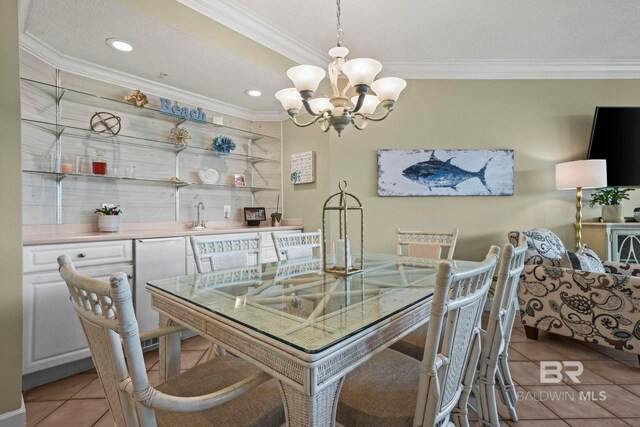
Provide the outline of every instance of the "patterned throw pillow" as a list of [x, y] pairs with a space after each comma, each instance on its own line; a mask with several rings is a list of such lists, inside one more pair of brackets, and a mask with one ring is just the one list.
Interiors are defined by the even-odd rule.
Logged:
[[565, 256], [566, 250], [562, 242], [554, 233], [546, 229], [539, 228], [529, 231], [513, 231], [508, 234], [509, 240], [512, 245], [517, 246], [520, 234], [526, 235], [528, 248], [525, 257], [525, 264], [535, 264], [553, 266], [561, 266], [562, 260]]
[[584, 245], [576, 254], [567, 250], [568, 261], [569, 265], [565, 266], [576, 270], [600, 273], [605, 273], [605, 269], [601, 261], [596, 253], [586, 245]]

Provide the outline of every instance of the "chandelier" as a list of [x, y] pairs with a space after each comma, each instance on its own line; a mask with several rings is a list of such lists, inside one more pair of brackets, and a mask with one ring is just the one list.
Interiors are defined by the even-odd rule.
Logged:
[[[382, 121], [388, 116], [401, 92], [406, 86], [406, 80], [394, 77], [386, 77], [373, 81], [382, 68], [382, 64], [377, 60], [366, 58], [346, 60], [349, 50], [342, 46], [343, 32], [341, 25], [340, 0], [337, 0], [337, 46], [329, 50], [329, 55], [333, 58], [328, 67], [329, 80], [332, 90], [332, 98], [320, 97], [314, 98], [317, 88], [327, 74], [322, 68], [311, 65], [300, 65], [290, 68], [286, 73], [296, 87], [279, 90], [275, 95], [289, 115], [294, 124], [300, 127], [305, 127], [318, 123], [322, 131], [326, 132], [332, 127], [337, 131], [339, 136], [350, 122], [358, 130], [364, 129], [369, 121]], [[305, 124], [298, 121], [297, 117], [303, 105], [306, 112], [315, 118]], [[348, 80], [340, 90], [338, 85], [341, 75], [345, 75]], [[379, 104], [385, 111], [378, 117], [372, 116]], [[352, 87], [357, 95], [349, 99], [346, 94]], [[369, 94], [370, 88], [376, 94]]]

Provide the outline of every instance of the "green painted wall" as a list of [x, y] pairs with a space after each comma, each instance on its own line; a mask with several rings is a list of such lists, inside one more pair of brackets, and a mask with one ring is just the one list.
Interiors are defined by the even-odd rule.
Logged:
[[[365, 131], [347, 129], [340, 139], [332, 129], [328, 135], [315, 128], [298, 129], [288, 121], [284, 126], [284, 171], [286, 179], [290, 154], [314, 148], [318, 157], [318, 185], [292, 185], [285, 179], [285, 216], [304, 218], [306, 229], [315, 229], [320, 222], [322, 204], [331, 192], [336, 192], [339, 179], [346, 179], [352, 192], [360, 198], [365, 208], [365, 251], [394, 251], [394, 235], [396, 227], [407, 229], [444, 230], [460, 227], [460, 238], [456, 253], [457, 258], [481, 259], [492, 243], [504, 244], [508, 230], [547, 227], [557, 232], [569, 248], [573, 245], [574, 191], [555, 191], [555, 163], [584, 158], [587, 150], [595, 105], [640, 105], [640, 80], [411, 80], [401, 96], [393, 113], [383, 122], [370, 124]], [[406, 149], [515, 149], [515, 195], [510, 197], [377, 197], [377, 152], [379, 148]], [[640, 206], [640, 190], [625, 205], [625, 215], [631, 216], [634, 206]], [[600, 216], [599, 209], [586, 206], [583, 212], [585, 218]], [[586, 191], [585, 202], [590, 199]]]
[[3, 207], [0, 211], [0, 269], [2, 280], [0, 287], [0, 340], [2, 347], [0, 354], [0, 414], [19, 409], [21, 404], [22, 340], [22, 239], [21, 200], [21, 174], [20, 99], [18, 29], [18, 0], [6, 0], [3, 4], [0, 16], [0, 89], [2, 102], [0, 102], [0, 135], [2, 135], [2, 152], [0, 158], [0, 198], [3, 202]]

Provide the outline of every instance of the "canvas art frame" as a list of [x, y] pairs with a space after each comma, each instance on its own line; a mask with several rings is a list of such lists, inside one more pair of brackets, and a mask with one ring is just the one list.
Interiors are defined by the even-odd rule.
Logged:
[[510, 196], [514, 194], [514, 150], [508, 149], [418, 149], [414, 150], [378, 149], [378, 196]]

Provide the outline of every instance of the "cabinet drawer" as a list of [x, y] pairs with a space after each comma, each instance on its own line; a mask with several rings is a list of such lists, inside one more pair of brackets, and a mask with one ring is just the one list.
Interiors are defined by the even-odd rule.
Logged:
[[57, 258], [61, 255], [69, 255], [74, 263], [76, 267], [80, 267], [127, 262], [132, 262], [133, 258], [132, 251], [132, 240], [121, 240], [117, 241], [82, 243], [29, 246], [23, 248], [23, 272], [27, 273], [56, 270], [58, 269]]

